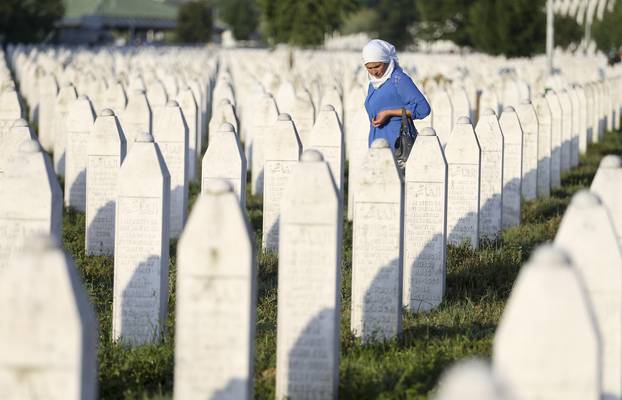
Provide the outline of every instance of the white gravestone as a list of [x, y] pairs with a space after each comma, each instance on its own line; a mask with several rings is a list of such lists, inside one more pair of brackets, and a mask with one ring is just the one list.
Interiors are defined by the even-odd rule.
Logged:
[[119, 172], [115, 219], [114, 279], [112, 324], [112, 335], [114, 339], [133, 346], [154, 342], [158, 340], [165, 324], [168, 298], [169, 233], [170, 191], [170, 178], [166, 165], [158, 147], [149, 133], [138, 134], [134, 145], [124, 161]]
[[189, 185], [188, 180], [188, 128], [181, 110], [177, 102], [173, 100], [167, 103], [165, 107], [155, 109], [153, 124], [153, 137], [163, 157], [170, 175], [170, 234], [171, 238], [178, 238], [185, 223], [187, 210]]
[[585, 154], [587, 150], [588, 139], [587, 134], [587, 122], [588, 118], [587, 109], [587, 101], [584, 88], [580, 85], [576, 85], [574, 89], [578, 102], [578, 111], [579, 141], [578, 145], [580, 154]]
[[499, 121], [503, 133], [504, 141], [504, 158], [502, 204], [502, 227], [503, 229], [519, 225], [521, 218], [521, 200], [522, 164], [523, 132], [517, 115], [513, 107], [505, 107]]
[[533, 200], [537, 197], [538, 153], [538, 119], [534, 108], [530, 100], [524, 100], [516, 107], [516, 112], [519, 118], [523, 134], [522, 165], [522, 176], [521, 189], [522, 195], [525, 200]]
[[213, 180], [207, 183], [192, 212], [178, 245], [175, 348], [175, 375], [174, 398], [184, 400], [212, 398], [237, 400], [253, 398], [254, 360], [257, 272], [256, 266], [255, 241], [245, 213], [230, 185], [224, 181]]
[[311, 148], [320, 152], [330, 168], [338, 190], [342, 194], [343, 190], [344, 148], [344, 144], [342, 128], [334, 108], [332, 105], [324, 105], [320, 111], [315, 124], [311, 130], [309, 144]]
[[338, 192], [328, 166], [317, 151], [309, 150], [302, 155], [300, 163], [295, 166], [283, 195], [282, 210], [280, 223], [279, 252], [277, 338], [276, 399], [337, 399], [339, 370], [339, 342], [341, 285], [340, 277], [342, 242], [342, 216]]
[[80, 212], [85, 212], [86, 208], [86, 178], [87, 156], [87, 147], [89, 136], [95, 120], [95, 113], [91, 102], [87, 96], [79, 96], [77, 100], [70, 104], [66, 120], [67, 132], [67, 139], [65, 161], [65, 179], [64, 202], [67, 207], [71, 207]]
[[448, 165], [448, 212], [447, 221], [448, 243], [458, 245], [467, 240], [473, 248], [478, 248], [479, 242], [480, 179], [481, 155], [480, 146], [470, 121], [468, 117], [460, 117], [451, 134], [445, 148], [445, 155]]
[[19, 253], [7, 268], [0, 271], [0, 376], [0, 398], [7, 400], [37, 399], [64, 400], [93, 400], [97, 398], [97, 321], [78, 271], [71, 259], [64, 252], [55, 239], [45, 235], [35, 235], [29, 239], [23, 251]]
[[572, 124], [573, 128], [571, 137], [570, 148], [570, 167], [573, 168], [578, 166], [579, 160], [580, 143], [581, 129], [581, 108], [580, 100], [577, 93], [577, 89], [572, 88], [568, 90], [568, 94], [570, 99], [573, 111], [573, 117]]
[[593, 127], [595, 108], [596, 104], [595, 103], [596, 100], [594, 90], [592, 85], [588, 83], [584, 85], [585, 94], [586, 98], [586, 111], [587, 139], [588, 143], [596, 142], [597, 141], [594, 136], [594, 125]]
[[189, 180], [194, 181], [197, 176], [196, 172], [197, 168], [197, 160], [201, 155], [201, 144], [202, 146], [201, 136], [198, 131], [198, 108], [196, 100], [192, 90], [188, 87], [184, 87], [180, 92], [178, 96], [178, 102], [183, 113], [186, 122], [188, 126], [189, 135], [188, 144], [189, 142], [188, 158]]
[[561, 144], [560, 165], [560, 172], [564, 172], [570, 168], [571, 154], [571, 146], [573, 127], [573, 114], [572, 103], [569, 95], [566, 90], [562, 90], [558, 95], [558, 96], [562, 110], [562, 123], [563, 121], [562, 130]]
[[312, 129], [316, 121], [315, 118], [316, 111], [308, 93], [304, 92], [295, 98], [294, 106], [292, 110], [291, 116], [296, 125], [303, 149], [307, 149], [309, 146], [310, 142], [309, 142]]
[[236, 132], [239, 132], [239, 127], [238, 125], [235, 107], [230, 100], [226, 99], [222, 99], [214, 108], [212, 117], [209, 122], [208, 129], [208, 133], [210, 137], [213, 132], [215, 132], [225, 123], [229, 123], [233, 125]]
[[119, 119], [127, 141], [127, 151], [129, 152], [135, 141], [135, 137], [140, 133], [146, 132], [151, 133], [152, 131], [152, 111], [144, 91], [140, 89], [135, 89], [128, 94], [128, 99], [126, 107]]
[[251, 170], [252, 174], [251, 181], [251, 191], [253, 195], [258, 195], [263, 194], [264, 168], [264, 138], [267, 132], [271, 131], [278, 117], [278, 109], [273, 97], [269, 94], [265, 94], [259, 102], [257, 110], [253, 114], [251, 131], [252, 129], [251, 154]]
[[9, 89], [4, 91], [0, 91], [0, 135], [7, 133], [13, 125], [16, 120], [22, 118], [22, 110], [17, 91], [14, 89]]
[[351, 128], [350, 149], [348, 149], [349, 158], [348, 179], [348, 202], [347, 218], [351, 221], [353, 216], [354, 196], [354, 190], [361, 172], [361, 165], [368, 151], [368, 146], [370, 122], [368, 116], [364, 107], [359, 106], [356, 114], [351, 120]]
[[225, 180], [232, 186], [234, 192], [238, 198], [243, 209], [246, 207], [246, 184], [247, 164], [246, 159], [237, 135], [232, 124], [224, 123], [217, 132], [213, 132], [210, 138], [210, 142], [202, 161], [202, 193], [205, 193], [209, 186], [208, 183], [215, 180]]
[[561, 179], [560, 175], [561, 171], [561, 163], [562, 137], [564, 126], [562, 107], [556, 92], [550, 91], [545, 95], [551, 112], [551, 127], [551, 152], [550, 169], [551, 189], [558, 188], [561, 186]]
[[86, 255], [113, 255], [114, 249], [116, 188], [118, 179], [119, 170], [126, 154], [127, 145], [125, 137], [118, 120], [111, 109], [104, 109], [97, 118], [95, 122], [87, 143], [86, 214], [85, 241]]
[[295, 126], [289, 114], [280, 114], [271, 131], [266, 131], [263, 138], [264, 152], [264, 186], [262, 238], [262, 247], [267, 250], [277, 250], [279, 241], [279, 229], [280, 205], [284, 189], [295, 165], [297, 164], [302, 150]]
[[499, 238], [502, 228], [501, 223], [503, 198], [502, 200], [503, 183], [504, 139], [495, 111], [489, 108], [483, 111], [475, 129], [479, 143], [481, 147], [481, 174], [480, 197], [479, 225], [480, 237], [492, 240]]
[[619, 399], [622, 395], [622, 313], [622, 255], [616, 233], [607, 209], [601, 202], [598, 196], [584, 189], [576, 194], [564, 215], [555, 238], [555, 244], [566, 251], [570, 256], [587, 289], [587, 295], [593, 307], [602, 347], [602, 391], [605, 399]]
[[75, 87], [71, 83], [67, 82], [60, 89], [57, 96], [54, 108], [54, 117], [53, 138], [54, 142], [53, 149], [53, 155], [54, 169], [57, 174], [63, 176], [65, 171], [65, 153], [67, 138], [67, 126], [66, 121], [70, 106], [78, 97]]
[[0, 248], [0, 271], [6, 266], [13, 254], [23, 248], [29, 236], [39, 233], [60, 237], [62, 220], [62, 192], [54, 172], [51, 161], [41, 148], [38, 142], [34, 140], [29, 140], [21, 143], [15, 157], [10, 159], [0, 182]]
[[450, 96], [445, 89], [439, 89], [432, 94], [432, 101], [431, 105], [432, 111], [432, 126], [436, 132], [440, 141], [444, 147], [447, 142], [449, 137], [453, 129], [454, 114], [454, 110]]
[[433, 129], [428, 128], [421, 131], [418, 135], [407, 162], [405, 172], [404, 240], [403, 295], [403, 305], [413, 312], [423, 312], [431, 310], [441, 304], [445, 291], [446, 263], [447, 211], [447, 165], [441, 144]]
[[593, 179], [590, 190], [597, 194], [608, 209], [621, 245], [622, 245], [622, 207], [619, 206], [622, 204], [622, 159], [616, 155], [607, 155], [602, 159], [599, 167]]
[[128, 99], [122, 82], [117, 80], [110, 83], [103, 96], [103, 106], [108, 108], [112, 110], [117, 116], [122, 114], [126, 107]]
[[489, 364], [483, 361], [474, 359], [465, 361], [461, 361], [444, 372], [440, 379], [438, 387], [434, 400], [505, 400], [502, 384], [495, 378], [492, 370]]
[[[463, 117], [471, 118], [471, 107], [469, 99], [466, 90], [462, 87], [457, 86], [457, 87], [452, 88], [451, 95], [451, 100], [453, 107], [453, 111], [454, 121], [456, 121], [460, 118]], [[452, 130], [455, 129], [455, 123]]]
[[548, 102], [544, 96], [539, 95], [534, 98], [534, 106], [539, 124], [538, 133], [538, 157], [537, 180], [537, 196], [546, 198], [550, 196], [551, 182], [551, 153], [552, 131], [552, 114]]
[[35, 140], [35, 136], [33, 131], [26, 120], [22, 119], [18, 119], [14, 123], [11, 129], [4, 134], [0, 133], [0, 179], [10, 159], [17, 156], [19, 145], [25, 140]]
[[48, 73], [40, 80], [39, 87], [39, 97], [40, 97], [38, 114], [39, 140], [43, 148], [47, 151], [52, 151], [54, 147], [54, 133], [55, 103], [59, 88], [54, 74]]
[[512, 398], [527, 400], [543, 399], [575, 400], [600, 399], [599, 339], [593, 316], [593, 311], [585, 294], [585, 289], [574, 266], [565, 252], [548, 245], [536, 250], [527, 264], [523, 266], [513, 288], [495, 335], [493, 350], [493, 364], [496, 375], [504, 382]]
[[360, 166], [362, 169], [355, 189], [353, 218], [351, 328], [355, 334], [365, 341], [390, 339], [401, 333], [402, 280], [404, 212], [402, 179], [390, 146], [385, 139], [377, 139], [372, 145]]

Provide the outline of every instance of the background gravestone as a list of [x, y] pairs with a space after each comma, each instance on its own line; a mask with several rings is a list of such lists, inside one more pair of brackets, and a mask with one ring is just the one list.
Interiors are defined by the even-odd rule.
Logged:
[[365, 341], [390, 339], [398, 335], [401, 331], [402, 278], [404, 213], [402, 179], [398, 170], [391, 148], [385, 139], [377, 139], [373, 143], [361, 165], [361, 172], [355, 189], [352, 234], [352, 285], [351, 308], [351, 330]]
[[0, 133], [0, 179], [10, 159], [17, 156], [19, 145], [26, 140], [35, 140], [35, 136], [33, 131], [26, 120], [22, 119], [18, 119], [14, 123], [12, 127], [6, 132], [4, 134]]
[[23, 251], [17, 254], [8, 267], [0, 271], [0, 367], [0, 399], [12, 399], [92, 400], [97, 398], [97, 322], [76, 266], [60, 247], [56, 239], [45, 235], [29, 236]]
[[600, 339], [602, 354], [602, 388], [603, 398], [610, 399], [622, 397], [622, 255], [616, 233], [608, 212], [596, 194], [583, 190], [574, 195], [570, 205], [564, 214], [553, 243], [566, 251], [573, 261], [574, 265], [587, 289], [587, 296], [593, 308]]
[[240, 143], [233, 126], [228, 123], [224, 123], [220, 128], [218, 132], [213, 133], [210, 137], [210, 142], [202, 161], [202, 193], [206, 193], [207, 187], [207, 183], [214, 180], [225, 180], [233, 187], [234, 193], [237, 195], [243, 210], [246, 206], [246, 185], [247, 165], [245, 156]]
[[152, 111], [144, 91], [143, 89], [135, 89], [129, 92], [126, 108], [120, 116], [120, 120], [127, 142], [128, 149], [126, 150], [129, 152], [135, 141], [135, 137], [139, 134], [145, 132], [152, 133]]
[[54, 172], [51, 161], [41, 148], [38, 142], [34, 140], [29, 140], [21, 143], [15, 157], [10, 159], [0, 182], [0, 241], [0, 270], [6, 267], [12, 255], [23, 247], [29, 237], [37, 233], [50, 235], [60, 238], [61, 234], [62, 214], [62, 192]]
[[521, 189], [522, 195], [525, 200], [533, 200], [537, 197], [538, 153], [538, 121], [536, 113], [531, 101], [527, 100], [523, 100], [516, 108], [516, 112], [519, 118], [523, 134], [522, 163], [522, 174]]
[[86, 183], [87, 149], [88, 139], [96, 117], [92, 104], [88, 97], [84, 96], [79, 96], [77, 100], [70, 104], [66, 120], [67, 132], [67, 140], [65, 156], [65, 179], [64, 202], [67, 207], [71, 207], [80, 212], [85, 212], [86, 208]]
[[447, 221], [448, 243], [458, 245], [465, 241], [469, 242], [473, 248], [477, 248], [479, 243], [480, 178], [481, 154], [479, 142], [468, 117], [460, 117], [445, 147], [445, 155], [448, 166], [448, 212]]
[[284, 191], [280, 223], [279, 250], [277, 339], [276, 398], [301, 398], [330, 399], [337, 398], [339, 370], [339, 341], [341, 284], [340, 277], [342, 242], [342, 216], [338, 192], [328, 166], [317, 151], [309, 150], [302, 155], [300, 163], [296, 165]]
[[453, 129], [454, 114], [455, 115], [451, 99], [447, 91], [443, 89], [439, 89], [433, 93], [431, 106], [432, 110], [432, 126], [435, 130], [442, 145], [445, 146], [448, 140], [449, 136]]
[[86, 210], [85, 249], [87, 255], [113, 255], [114, 249], [116, 192], [119, 170], [126, 154], [127, 147], [125, 137], [117, 118], [111, 109], [104, 109], [96, 119], [91, 133], [88, 138], [87, 149]]
[[253, 115], [252, 125], [251, 130], [253, 131], [251, 145], [252, 146], [251, 155], [252, 185], [251, 190], [253, 195], [263, 194], [264, 166], [264, 136], [272, 130], [278, 116], [278, 109], [272, 95], [267, 94], [262, 97], [258, 106], [258, 110]]
[[551, 188], [557, 188], [561, 186], [561, 181], [560, 177], [561, 169], [561, 154], [562, 138], [564, 126], [561, 104], [556, 93], [550, 90], [545, 96], [551, 111], [551, 127], [551, 157], [550, 166]]
[[428, 311], [441, 304], [445, 290], [446, 268], [447, 204], [447, 165], [440, 141], [432, 129], [423, 129], [418, 135], [407, 163], [405, 172], [404, 231], [403, 295], [403, 304], [413, 312]]
[[54, 108], [54, 112], [53, 143], [53, 163], [55, 172], [59, 175], [64, 176], [65, 168], [65, 152], [67, 140], [67, 117], [70, 105], [77, 99], [77, 92], [74, 86], [69, 82], [65, 82], [58, 92]]
[[288, 114], [280, 114], [272, 131], [265, 131], [264, 136], [264, 152], [265, 156], [264, 169], [264, 191], [263, 212], [262, 247], [267, 250], [278, 250], [280, 208], [283, 191], [290, 177], [292, 170], [297, 163], [301, 152], [301, 146], [294, 123]]
[[133, 346], [154, 342], [159, 338], [165, 320], [168, 298], [169, 226], [170, 177], [163, 158], [151, 135], [146, 132], [138, 136], [134, 145], [122, 164], [119, 174], [115, 222], [114, 277], [112, 323], [112, 335], [114, 339]]
[[39, 97], [40, 97], [38, 113], [39, 140], [43, 148], [47, 151], [52, 151], [54, 148], [54, 128], [55, 108], [56, 98], [59, 90], [57, 81], [53, 73], [47, 73], [39, 82]]
[[240, 206], [238, 196], [232, 191], [232, 187], [224, 181], [213, 180], [206, 183], [202, 194], [195, 205], [178, 245], [175, 350], [175, 377], [174, 394], [177, 399], [203, 399], [207, 398], [234, 399], [253, 399], [255, 323], [257, 275], [254, 245], [255, 241], [244, 211]]
[[190, 182], [196, 180], [197, 160], [201, 156], [202, 147], [201, 135], [198, 129], [198, 108], [196, 100], [192, 90], [188, 87], [184, 87], [180, 92], [177, 100], [181, 109], [188, 128], [189, 135], [188, 140], [188, 178]]
[[545, 96], [536, 96], [534, 103], [534, 107], [537, 117], [539, 126], [538, 131], [538, 157], [537, 180], [537, 196], [547, 198], [550, 196], [551, 182], [551, 152], [552, 130], [552, 113]]
[[573, 127], [573, 113], [572, 104], [569, 95], [566, 90], [562, 90], [558, 95], [558, 96], [562, 110], [562, 123], [563, 121], [562, 130], [561, 144], [560, 163], [560, 172], [564, 172], [570, 168], [571, 156], [571, 146]]
[[504, 144], [503, 135], [495, 113], [491, 108], [484, 110], [475, 130], [481, 149], [481, 174], [480, 197], [479, 225], [480, 237], [493, 240], [498, 238], [501, 232], [503, 176], [503, 154]]
[[542, 246], [534, 252], [528, 264], [523, 266], [513, 288], [495, 335], [493, 350], [493, 364], [496, 375], [504, 382], [513, 399], [549, 399], [580, 400], [600, 398], [600, 375], [598, 334], [592, 318], [593, 312], [585, 295], [585, 289], [566, 253], [552, 246]]
[[320, 111], [315, 124], [310, 133], [309, 144], [310, 148], [317, 150], [322, 154], [323, 158], [328, 164], [330, 168], [338, 190], [341, 196], [343, 192], [343, 173], [345, 157], [344, 150], [344, 144], [342, 128], [337, 115], [333, 106], [329, 105], [324, 105]]

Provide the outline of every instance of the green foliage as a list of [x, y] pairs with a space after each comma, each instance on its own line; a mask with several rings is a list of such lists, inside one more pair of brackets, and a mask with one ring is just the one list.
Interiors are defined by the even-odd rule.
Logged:
[[379, 37], [390, 42], [399, 49], [403, 48], [407, 45], [412, 42], [412, 28], [417, 16], [417, 10], [412, 0], [380, 0], [376, 10], [378, 14], [374, 31], [378, 34]]
[[570, 44], [581, 42], [584, 32], [582, 26], [578, 25], [575, 18], [566, 16], [558, 16], [556, 15], [554, 19], [555, 42], [555, 46], [559, 46], [566, 49]]
[[469, 9], [469, 18], [467, 29], [474, 48], [495, 55], [503, 54], [508, 57], [527, 57], [544, 51], [545, 42], [546, 16], [544, 12], [544, 0], [479, 0]]
[[[420, 20], [416, 27], [416, 33], [417, 37], [425, 40], [450, 40], [460, 46], [469, 46], [472, 42], [470, 36], [465, 28], [468, 21], [469, 9], [477, 0], [417, 0], [416, 4], [419, 14]], [[486, 24], [490, 24], [489, 20]]]
[[622, 45], [622, 2], [615, 2], [614, 10], [611, 12], [606, 12], [602, 21], [595, 21], [592, 30], [593, 37], [599, 49], [600, 50], [606, 53], [613, 49], [618, 50]]
[[327, 33], [332, 33], [340, 27], [346, 15], [355, 10], [357, 4], [355, 0], [260, 0], [259, 3], [262, 14], [262, 24], [264, 36], [273, 43], [286, 43], [303, 46], [312, 46], [322, 44]]
[[212, 33], [213, 21], [213, 10], [207, 0], [195, 0], [183, 4], [179, 7], [178, 12], [176, 34], [177, 41], [181, 43], [204, 43], [210, 41]]
[[359, 10], [349, 15], [344, 21], [340, 31], [344, 35], [353, 34], [363, 32], [373, 32], [378, 25], [378, 13], [375, 9], [367, 8], [360, 8]]
[[0, 3], [0, 43], [4, 42], [21, 43], [30, 43], [43, 41], [50, 35], [54, 27], [54, 23], [64, 15], [64, 6], [62, 0], [2, 0]]
[[257, 31], [259, 23], [259, 12], [255, 0], [220, 0], [218, 4], [219, 15], [221, 19], [231, 27], [234, 37], [238, 40], [247, 40]]

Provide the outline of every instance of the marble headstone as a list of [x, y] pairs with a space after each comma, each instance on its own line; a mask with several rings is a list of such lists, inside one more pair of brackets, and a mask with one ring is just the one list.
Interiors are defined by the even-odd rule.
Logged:
[[622, 245], [622, 207], [619, 206], [622, 204], [622, 159], [616, 155], [607, 155], [602, 160], [591, 185], [590, 190], [599, 196], [604, 204], [608, 209], [621, 245]]
[[522, 195], [525, 200], [534, 200], [537, 196], [538, 157], [538, 138], [539, 132], [538, 119], [533, 105], [530, 100], [524, 100], [516, 107], [516, 112], [519, 118], [523, 134], [522, 165], [522, 176], [521, 189]]
[[315, 124], [310, 133], [309, 144], [310, 148], [317, 150], [322, 154], [323, 158], [329, 165], [339, 192], [343, 194], [343, 173], [345, 157], [344, 150], [344, 142], [342, 128], [334, 108], [332, 105], [324, 105], [320, 111]]
[[538, 157], [537, 180], [537, 196], [546, 198], [550, 196], [551, 182], [551, 159], [552, 127], [552, 113], [548, 102], [544, 96], [536, 96], [534, 100], [534, 106], [539, 124], [538, 133]]

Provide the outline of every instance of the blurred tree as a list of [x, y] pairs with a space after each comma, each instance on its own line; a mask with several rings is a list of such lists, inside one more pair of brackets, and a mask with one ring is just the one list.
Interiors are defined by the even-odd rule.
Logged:
[[595, 21], [592, 30], [593, 39], [594, 39], [598, 47], [598, 49], [606, 53], [612, 50], [618, 51], [622, 45], [622, 2], [617, 1], [612, 12], [606, 12], [602, 21]]
[[558, 16], [556, 15], [554, 20], [555, 24], [555, 46], [559, 46], [565, 48], [574, 43], [580, 43], [583, 38], [584, 32], [584, 28], [577, 23], [575, 17], [563, 16]]
[[220, 0], [217, 5], [220, 18], [231, 27], [234, 37], [238, 40], [248, 40], [252, 34], [256, 32], [258, 28], [259, 18], [259, 13], [256, 2], [255, 0]]
[[212, 33], [213, 21], [213, 11], [211, 5], [205, 0], [195, 0], [183, 4], [179, 7], [178, 12], [176, 34], [177, 41], [183, 43], [204, 43], [210, 41]]
[[356, 0], [260, 0], [259, 4], [262, 14], [262, 30], [265, 37], [273, 43], [286, 43], [304, 46], [318, 45], [323, 43], [325, 35], [339, 29], [346, 15], [355, 10], [358, 4]]
[[373, 32], [377, 33], [378, 37], [391, 43], [399, 49], [403, 48], [412, 42], [413, 38], [413, 27], [417, 17], [417, 11], [414, 0], [380, 0], [376, 9], [378, 15]]
[[15, 43], [20, 42], [29, 43], [42, 41], [53, 31], [55, 22], [61, 18], [64, 14], [64, 5], [62, 0], [0, 0], [0, 42], [11, 42]]
[[[415, 27], [415, 31], [416, 37], [425, 40], [449, 40], [460, 46], [468, 46], [472, 44], [471, 38], [466, 28], [470, 7], [478, 1], [476, 0], [417, 0], [416, 4], [418, 12], [419, 20]], [[490, 24], [491, 20], [485, 23]]]
[[345, 35], [363, 32], [373, 32], [378, 25], [378, 13], [375, 9], [369, 8], [361, 8], [346, 17], [340, 30], [343, 35]]
[[502, 54], [509, 57], [524, 57], [543, 52], [545, 45], [546, 16], [544, 10], [545, 0], [478, 0], [469, 10], [469, 17], [466, 31], [474, 49], [496, 55]]

